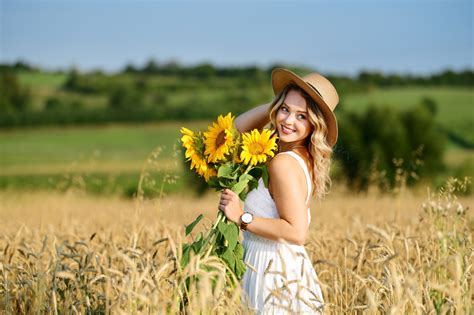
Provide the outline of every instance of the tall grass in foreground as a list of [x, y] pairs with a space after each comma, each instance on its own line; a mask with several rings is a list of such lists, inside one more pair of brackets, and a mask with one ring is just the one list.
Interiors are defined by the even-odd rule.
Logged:
[[[147, 213], [144, 199], [138, 208], [129, 203], [127, 213], [121, 215], [117, 205], [108, 208], [98, 203], [95, 209], [92, 203], [76, 205], [78, 200], [87, 198], [79, 196], [63, 203], [49, 220], [58, 224], [36, 224], [26, 219], [38, 215], [26, 209], [13, 214], [0, 206], [0, 214], [3, 219], [0, 235], [0, 313], [73, 313], [111, 313], [115, 314], [164, 313], [247, 313], [240, 305], [240, 289], [230, 290], [226, 284], [234, 279], [226, 278], [225, 264], [212, 257], [204, 260], [191, 256], [191, 263], [183, 270], [179, 266], [184, 230], [180, 225], [190, 222], [182, 212], [174, 217], [163, 215], [165, 210], [170, 214], [179, 211], [178, 207], [167, 209], [167, 198], [159, 201], [159, 208]], [[319, 276], [326, 303], [325, 311], [329, 314], [467, 314], [471, 313], [474, 288], [472, 276], [473, 252], [472, 232], [474, 224], [466, 206], [457, 199], [456, 192], [463, 189], [466, 182], [452, 180], [438, 193], [429, 193], [427, 199], [416, 204], [407, 203], [409, 192], [405, 191], [385, 202], [383, 197], [375, 195], [359, 196], [358, 206], [370, 208], [359, 210], [367, 217], [380, 216], [378, 221], [359, 220], [355, 214], [343, 215], [332, 210], [314, 218], [306, 247]], [[347, 208], [357, 201], [344, 194], [339, 194], [335, 198], [344, 200]], [[84, 211], [76, 217], [67, 208], [74, 208]], [[16, 216], [23, 220], [24, 224], [9, 224]], [[18, 203], [27, 197], [12, 201], [0, 196], [8, 204]], [[64, 202], [60, 198], [54, 197], [53, 203]], [[48, 202], [44, 197], [32, 202]], [[34, 208], [32, 203], [21, 206]], [[211, 202], [214, 210], [217, 199]], [[186, 307], [178, 302], [187, 301]], [[402, 217], [414, 217], [403, 221]]]

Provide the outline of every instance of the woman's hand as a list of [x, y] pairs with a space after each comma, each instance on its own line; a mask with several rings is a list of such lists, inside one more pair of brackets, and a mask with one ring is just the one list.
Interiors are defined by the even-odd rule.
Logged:
[[230, 221], [240, 224], [240, 217], [243, 213], [240, 202], [239, 196], [230, 189], [224, 189], [221, 194], [219, 206], [219, 210], [223, 211], [225, 215]]

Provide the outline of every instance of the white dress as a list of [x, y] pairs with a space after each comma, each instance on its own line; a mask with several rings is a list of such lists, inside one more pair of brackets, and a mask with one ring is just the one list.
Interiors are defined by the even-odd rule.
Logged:
[[[297, 313], [314, 314], [322, 313], [323, 299], [317, 276], [305, 249], [304, 246], [274, 241], [258, 236], [245, 230], [243, 243], [244, 249], [244, 258], [247, 268], [242, 280], [242, 286], [244, 293], [242, 299], [243, 303], [257, 314], [293, 314]], [[263, 180], [260, 179], [258, 187], [248, 194], [243, 208], [257, 217], [272, 218], [279, 218], [278, 210], [268, 190], [264, 185]], [[307, 205], [311, 192], [311, 181], [306, 164], [299, 155], [291, 151], [279, 153], [288, 154], [296, 159], [303, 169], [306, 177], [308, 190]], [[308, 207], [308, 225], [310, 222], [310, 211]]]

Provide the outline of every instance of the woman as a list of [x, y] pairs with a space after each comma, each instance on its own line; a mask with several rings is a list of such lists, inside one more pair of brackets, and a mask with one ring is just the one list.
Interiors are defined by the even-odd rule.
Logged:
[[249, 193], [242, 208], [238, 196], [230, 190], [222, 191], [219, 207], [228, 219], [239, 224], [244, 231], [244, 259], [248, 267], [241, 283], [245, 293], [244, 302], [258, 313], [322, 313], [323, 300], [316, 273], [304, 247], [310, 220], [309, 198], [312, 194], [321, 199], [327, 192], [330, 184], [329, 171], [332, 149], [337, 139], [337, 123], [333, 111], [339, 100], [336, 90], [327, 79], [316, 73], [301, 78], [287, 69], [275, 69], [272, 73], [272, 84], [276, 97], [271, 104], [262, 105], [244, 113], [235, 119], [235, 126], [241, 133], [256, 128], [261, 129], [270, 121], [279, 138], [278, 146], [279, 152], [269, 163], [269, 184], [268, 190], [260, 179], [258, 188]]

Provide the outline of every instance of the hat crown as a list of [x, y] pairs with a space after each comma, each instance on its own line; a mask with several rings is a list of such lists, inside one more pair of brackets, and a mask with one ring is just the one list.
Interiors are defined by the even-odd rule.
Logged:
[[317, 73], [312, 73], [302, 77], [305, 82], [309, 84], [321, 97], [333, 112], [339, 101], [339, 97], [335, 88], [331, 83], [331, 82], [321, 75]]

